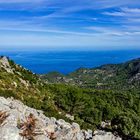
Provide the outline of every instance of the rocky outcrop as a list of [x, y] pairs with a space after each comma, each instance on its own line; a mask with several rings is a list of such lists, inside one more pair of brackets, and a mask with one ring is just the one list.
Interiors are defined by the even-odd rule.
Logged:
[[8, 58], [4, 56], [5, 57], [1, 57], [0, 60], [0, 67], [4, 69], [9, 73], [13, 73], [13, 71], [9, 63], [9, 62]]
[[52, 139], [59, 140], [120, 140], [122, 139], [116, 136], [114, 136], [111, 132], [107, 132], [96, 130], [98, 131], [93, 132], [92, 130], [81, 130], [79, 125], [78, 124], [73, 122], [72, 124], [68, 123], [63, 120], [57, 120], [54, 118], [49, 118], [43, 115], [43, 112], [32, 108], [28, 107], [19, 101], [15, 100], [11, 98], [6, 99], [2, 97], [0, 97], [0, 140], [23, 140], [24, 137], [24, 140], [48, 140]]

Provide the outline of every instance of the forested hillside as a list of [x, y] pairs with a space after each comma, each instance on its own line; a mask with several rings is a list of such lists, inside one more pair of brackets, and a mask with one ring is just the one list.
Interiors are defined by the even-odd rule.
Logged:
[[[90, 75], [89, 71], [91, 72], [91, 78], [92, 76], [92, 71], [97, 73], [101, 72], [100, 78], [100, 82], [101, 82], [103, 71], [107, 76], [107, 72], [116, 76], [117, 78], [117, 74], [113, 70], [118, 71], [118, 74], [122, 74], [124, 77], [119, 76], [121, 78], [114, 82], [119, 84], [115, 85], [116, 84], [112, 84], [113, 88], [109, 85], [109, 78], [107, 83], [110, 88], [104, 87], [106, 88], [97, 87], [93, 84], [92, 89], [89, 85], [90, 88], [82, 88], [86, 85], [81, 86], [81, 88], [77, 86], [62, 84], [52, 84], [44, 82], [35, 74], [28, 70], [16, 64], [9, 59], [5, 57], [0, 57], [0, 96], [9, 97], [13, 97], [20, 100], [29, 106], [44, 111], [45, 115], [48, 116], [64, 119], [70, 122], [74, 121], [80, 124], [82, 128], [95, 130], [97, 129], [103, 129], [117, 133], [124, 139], [140, 139], [140, 104], [139, 81], [139, 59], [134, 61], [123, 64], [117, 65], [108, 65], [95, 69], [84, 71], [82, 68], [75, 73], [70, 74], [69, 77], [79, 77], [81, 73], [84, 73], [84, 76]], [[123, 90], [126, 84], [124, 84], [126, 77], [129, 77], [130, 83], [128, 90]], [[110, 122], [103, 128], [101, 124], [103, 122]], [[120, 86], [119, 90], [111, 90], [118, 87]], [[132, 88], [132, 81], [135, 81]], [[115, 78], [111, 79], [111, 84]], [[122, 83], [119, 83], [120, 79], [121, 79]], [[123, 71], [125, 67], [126, 71]], [[78, 81], [75, 82], [78, 83]]]
[[140, 58], [138, 59], [132, 60], [125, 63], [119, 64], [111, 64], [100, 66], [102, 67], [88, 69], [86, 68], [81, 68], [67, 75], [63, 75], [58, 73], [59, 72], [52, 72], [45, 75], [40, 75], [41, 79], [47, 82], [52, 83], [62, 83], [76, 85], [81, 87], [101, 89], [115, 89], [120, 90], [118, 89], [125, 90], [132, 89], [136, 89], [140, 90]]

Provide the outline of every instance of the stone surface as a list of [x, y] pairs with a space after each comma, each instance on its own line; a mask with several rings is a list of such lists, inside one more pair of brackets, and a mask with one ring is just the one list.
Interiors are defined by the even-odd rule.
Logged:
[[93, 140], [122, 140], [122, 139], [111, 134], [113, 133], [109, 132], [106, 132], [98, 130], [97, 132], [96, 130], [95, 137], [94, 135]]
[[[110, 132], [106, 132], [98, 130], [94, 132], [91, 130], [81, 130], [79, 124], [73, 122], [72, 124], [68, 123], [61, 119], [57, 120], [53, 117], [49, 118], [44, 115], [42, 111], [36, 110], [32, 108], [28, 107], [21, 102], [13, 99], [14, 98], [10, 98], [6, 99], [2, 97], [0, 97], [0, 112], [4, 112], [8, 115], [2, 124], [0, 124], [0, 140], [22, 140], [23, 136], [20, 135], [25, 133], [24, 132], [25, 128], [23, 127], [18, 127], [22, 125], [20, 124], [28, 123], [30, 119], [29, 116], [31, 113], [35, 119], [35, 127], [33, 131], [35, 135], [33, 136], [35, 140], [48, 140], [52, 139], [59, 140], [121, 140], [121, 138], [115, 136]], [[24, 140], [28, 140], [27, 137], [24, 137]]]
[[4, 56], [5, 57], [1, 57], [0, 60], [0, 67], [4, 68], [8, 73], [13, 73], [13, 71], [9, 63], [9, 62], [8, 58]]
[[69, 115], [71, 114], [66, 114], [66, 117], [71, 120], [74, 121], [74, 116]]
[[10, 125], [7, 125], [3, 127], [0, 127], [0, 140], [22, 140], [22, 138], [19, 134], [19, 132], [18, 128]]

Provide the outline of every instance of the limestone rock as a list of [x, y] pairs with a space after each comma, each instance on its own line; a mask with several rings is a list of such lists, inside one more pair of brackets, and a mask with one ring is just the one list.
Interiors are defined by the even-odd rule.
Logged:
[[4, 56], [5, 57], [1, 57], [0, 60], [0, 68], [4, 68], [8, 73], [13, 73], [13, 71], [9, 63], [9, 62], [8, 58]]
[[3, 127], [0, 127], [0, 140], [22, 140], [22, 138], [19, 134], [19, 132], [18, 128], [13, 126], [7, 125]]
[[98, 130], [98, 131], [95, 132], [95, 137], [94, 135], [93, 140], [122, 140], [120, 137], [116, 136], [114, 136], [111, 132], [107, 132]]
[[[121, 140], [121, 138], [113, 135], [111, 132], [106, 132], [98, 130], [95, 133], [91, 130], [81, 130], [79, 124], [73, 122], [72, 124], [68, 123], [61, 119], [57, 120], [53, 117], [49, 118], [44, 115], [43, 112], [29, 107], [25, 105], [21, 102], [12, 98], [8, 98], [6, 99], [2, 97], [0, 97], [0, 112], [6, 112], [7, 116], [3, 122], [0, 126], [0, 140], [22, 140], [24, 135], [24, 140], [28, 140], [29, 138], [27, 137], [32, 137], [36, 140], [49, 140], [53, 139], [58, 140]], [[25, 127], [28, 127], [30, 124], [31, 126], [30, 122], [35, 122], [31, 124], [33, 125], [33, 129], [30, 133], [26, 132], [29, 130]]]

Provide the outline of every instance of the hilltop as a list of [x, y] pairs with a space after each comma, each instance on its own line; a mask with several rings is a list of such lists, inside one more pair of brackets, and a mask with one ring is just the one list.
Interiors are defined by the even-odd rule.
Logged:
[[[79, 124], [82, 129], [90, 129], [94, 132], [96, 129], [114, 133], [119, 135], [125, 140], [132, 139], [136, 140], [140, 139], [140, 134], [139, 130], [140, 126], [140, 101], [139, 103], [140, 95], [138, 89], [140, 85], [134, 84], [133, 90], [122, 90], [121, 87], [117, 90], [109, 89], [90, 88], [86, 88], [64, 84], [54, 84], [47, 82], [42, 81], [38, 75], [34, 74], [30, 71], [19, 65], [14, 63], [13, 61], [6, 57], [0, 57], [0, 95], [6, 98], [11, 97], [19, 100], [30, 107], [34, 108], [38, 110], [42, 110], [47, 117], [55, 117], [57, 120], [62, 119], [70, 123], [74, 122]], [[130, 76], [135, 77], [139, 72], [139, 65], [137, 65], [136, 69], [128, 69], [130, 72]], [[103, 122], [109, 125], [102, 125]], [[105, 67], [103, 66], [100, 68], [102, 69]]]

